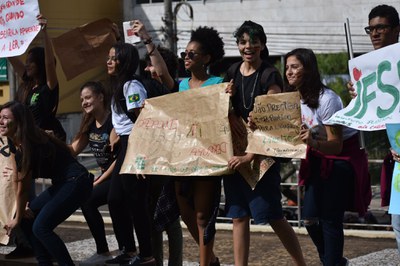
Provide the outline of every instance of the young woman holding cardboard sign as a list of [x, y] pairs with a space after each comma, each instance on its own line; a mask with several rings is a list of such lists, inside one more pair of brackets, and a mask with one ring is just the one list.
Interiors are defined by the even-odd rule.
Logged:
[[[367, 158], [364, 150], [359, 148], [358, 138], [356, 130], [338, 125], [327, 124], [328, 119], [337, 111], [343, 108], [341, 100], [337, 94], [325, 86], [321, 81], [316, 58], [312, 50], [300, 48], [287, 53], [285, 57], [285, 64], [286, 70], [285, 81], [290, 89], [299, 91], [301, 96], [301, 107], [303, 126], [300, 132], [301, 139], [308, 145], [306, 159], [302, 161], [299, 175], [301, 184], [305, 185], [304, 207], [302, 212], [305, 226], [318, 251], [321, 262], [325, 265], [347, 265], [347, 259], [343, 257], [344, 236], [343, 231], [343, 217], [346, 209], [357, 211], [362, 215], [366, 213], [371, 197]], [[360, 192], [365, 192], [362, 196]]]

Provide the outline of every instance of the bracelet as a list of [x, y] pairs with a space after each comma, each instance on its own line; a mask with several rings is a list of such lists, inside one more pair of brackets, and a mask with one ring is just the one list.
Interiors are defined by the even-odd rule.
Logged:
[[152, 42], [152, 38], [148, 38], [150, 39], [145, 39], [143, 40], [143, 44], [148, 45], [146, 44], [151, 44]]
[[156, 48], [156, 45], [153, 44], [153, 47], [150, 52], [146, 53], [149, 55], [147, 56], [152, 56]]

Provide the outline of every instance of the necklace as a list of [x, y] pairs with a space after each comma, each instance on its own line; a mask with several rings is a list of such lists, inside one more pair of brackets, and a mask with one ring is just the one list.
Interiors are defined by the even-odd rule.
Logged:
[[245, 92], [244, 83], [244, 75], [242, 75], [241, 85], [242, 87], [242, 93], [243, 107], [247, 110], [249, 110], [251, 107], [252, 106], [254, 93], [256, 86], [259, 74], [258, 70], [256, 76], [256, 77], [254, 82], [252, 90], [250, 96], [250, 101], [249, 105], [246, 105], [245, 96], [244, 90]]

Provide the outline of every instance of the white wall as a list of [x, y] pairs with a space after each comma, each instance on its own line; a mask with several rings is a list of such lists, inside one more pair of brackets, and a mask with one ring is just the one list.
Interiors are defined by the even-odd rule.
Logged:
[[[311, 48], [317, 53], [327, 53], [347, 51], [344, 29], [344, 23], [349, 17], [354, 53], [364, 53], [372, 50], [372, 46], [369, 41], [369, 37], [364, 33], [364, 27], [368, 25], [368, 13], [375, 6], [384, 2], [379, 1], [365, 0], [366, 1], [356, 0], [349, 1], [343, 0], [328, 1], [306, 0], [241, 0], [226, 0], [222, 1], [209, 0], [207, 1], [192, 1], [188, 2], [193, 7], [194, 17], [193, 21], [189, 20], [187, 7], [181, 8], [177, 15], [178, 43], [178, 51], [184, 50], [190, 35], [190, 31], [201, 25], [214, 26], [224, 37], [226, 56], [238, 56], [236, 44], [232, 34], [245, 20], [252, 20], [262, 25], [267, 34], [267, 44], [271, 55], [282, 55], [295, 48], [302, 47]], [[161, 29], [164, 25], [162, 18], [164, 14], [164, 3], [133, 5], [131, 1], [125, 0], [125, 20], [136, 18], [141, 19], [149, 29], [154, 31], [153, 35], [158, 34], [158, 38], [162, 41], [163, 37]], [[400, 0], [387, 0], [384, 4], [393, 5], [400, 13]], [[174, 7], [177, 2], [172, 2]]]

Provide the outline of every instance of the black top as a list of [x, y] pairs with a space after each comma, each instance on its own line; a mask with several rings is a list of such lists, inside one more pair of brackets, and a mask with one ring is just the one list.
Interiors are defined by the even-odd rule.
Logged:
[[[87, 169], [76, 160], [71, 154], [67, 147], [63, 147], [56, 143], [51, 138], [45, 143], [35, 145], [33, 150], [35, 151], [32, 157], [32, 179], [41, 178], [51, 179], [53, 184], [67, 179], [69, 178], [81, 176], [88, 173]], [[23, 150], [16, 149], [13, 143], [9, 139], [10, 147], [10, 151], [14, 153], [18, 171], [21, 171], [21, 165], [23, 153]]]
[[106, 121], [102, 126], [98, 128], [95, 121], [90, 125], [88, 135], [89, 142], [89, 146], [94, 155], [96, 159], [97, 163], [103, 172], [109, 168], [113, 161], [113, 155], [109, 149], [110, 139], [110, 134], [113, 128], [112, 122], [111, 115], [109, 115]]
[[64, 140], [66, 134], [60, 123], [55, 116], [57, 111], [58, 106], [59, 94], [59, 88], [58, 84], [52, 91], [47, 84], [43, 84], [34, 88], [35, 89], [30, 90], [25, 102], [31, 111], [35, 120], [36, 125], [45, 130], [53, 130], [55, 135], [60, 139]]
[[[235, 93], [232, 97], [232, 104], [235, 111], [237, 115], [242, 117], [246, 121], [247, 121], [249, 114], [254, 108], [254, 100], [256, 96], [261, 95], [267, 94], [268, 88], [272, 85], [277, 84], [282, 90], [283, 86], [283, 82], [279, 72], [275, 71], [271, 72], [263, 81], [263, 72], [272, 66], [265, 62], [263, 62], [259, 68], [254, 73], [249, 76], [243, 76], [239, 70], [240, 66], [239, 63], [238, 68], [234, 73], [234, 85], [236, 89]], [[230, 82], [228, 81], [232, 78], [227, 75], [224, 79], [225, 82]]]

